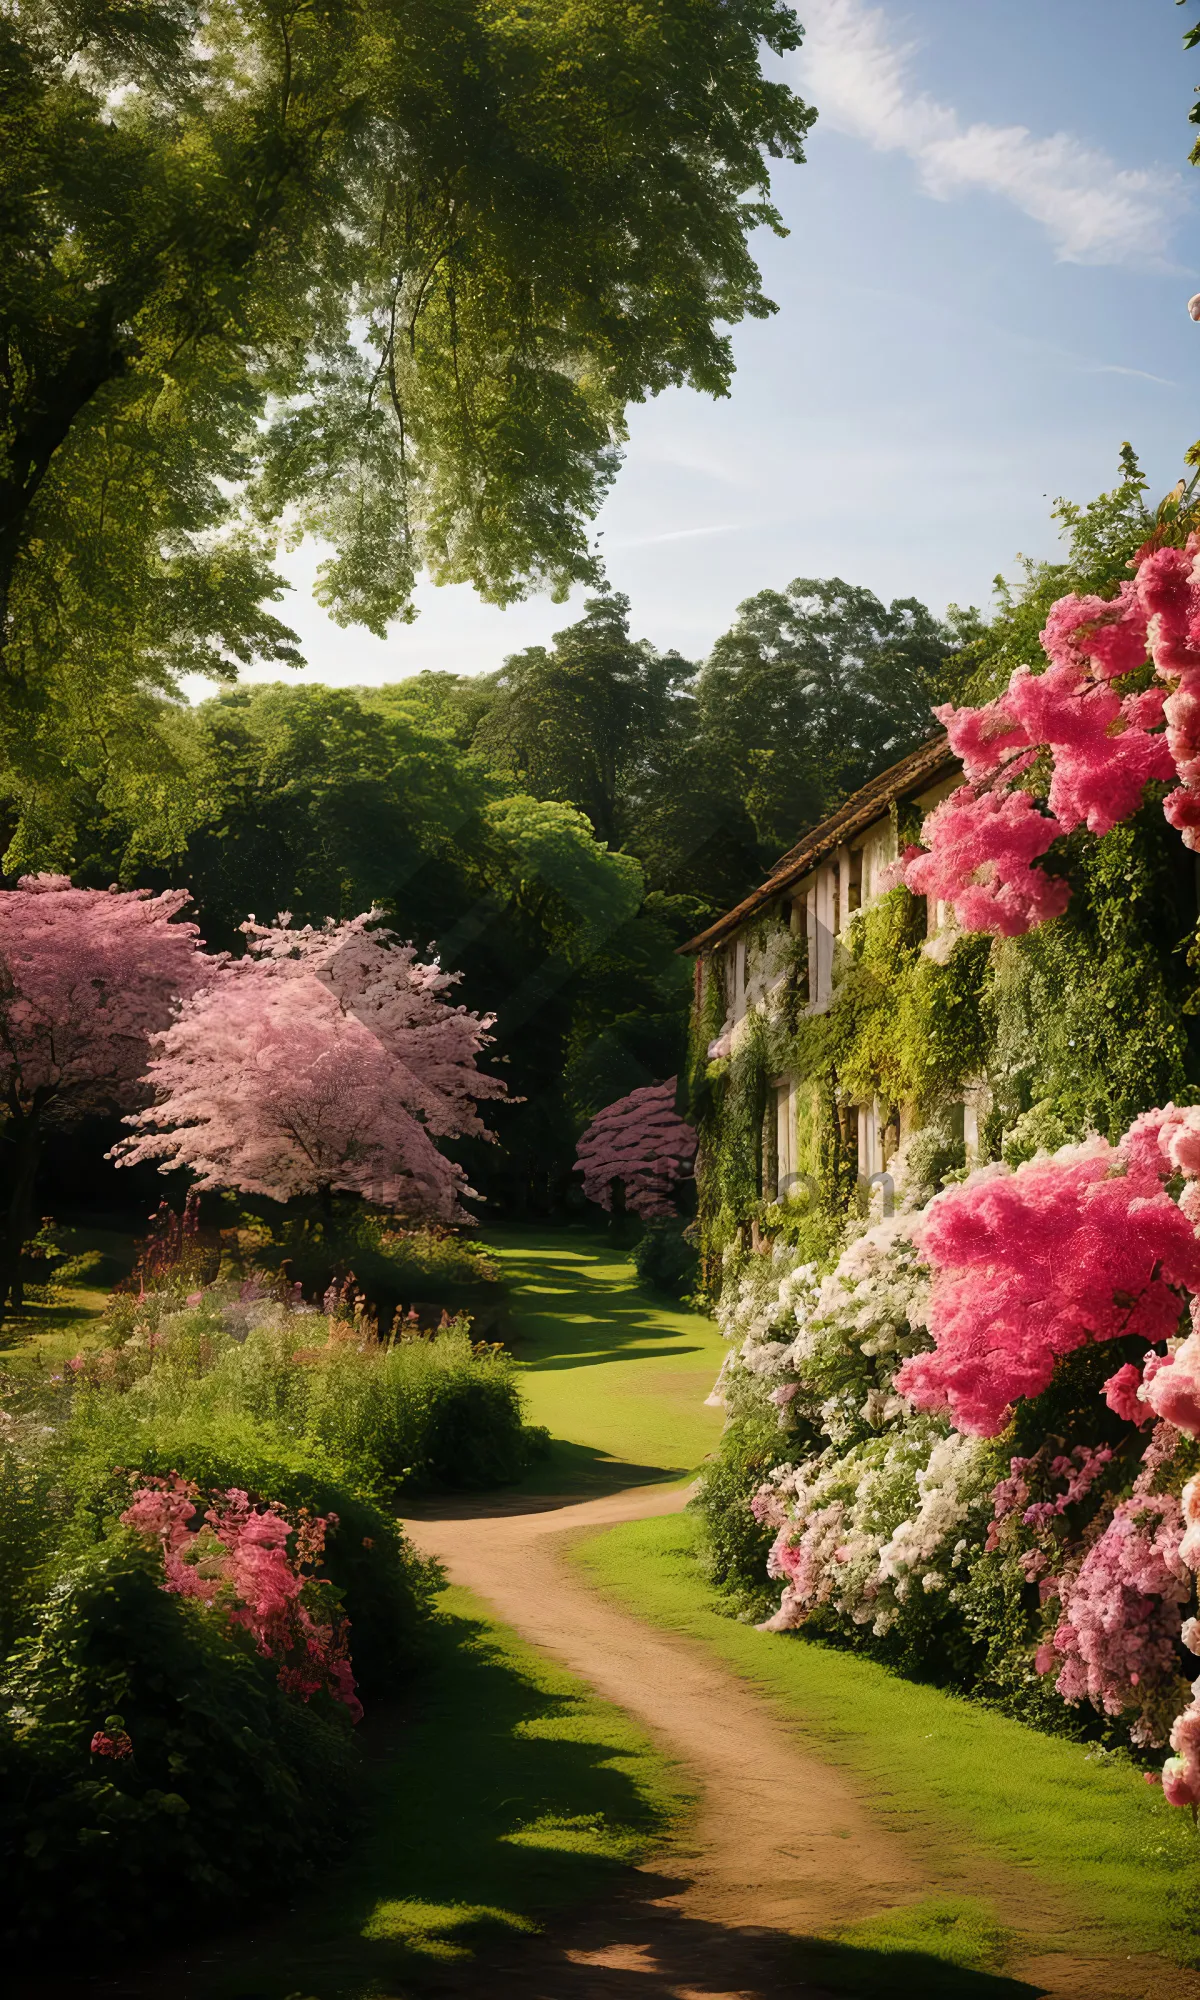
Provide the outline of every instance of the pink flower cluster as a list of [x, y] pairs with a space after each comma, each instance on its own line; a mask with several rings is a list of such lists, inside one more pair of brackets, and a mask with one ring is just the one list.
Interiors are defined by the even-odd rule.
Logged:
[[935, 1350], [907, 1359], [896, 1376], [896, 1390], [922, 1407], [949, 1411], [957, 1427], [975, 1435], [994, 1436], [1004, 1427], [1013, 1400], [1038, 1395], [1049, 1385], [1056, 1358], [1090, 1343], [1138, 1334], [1149, 1347], [1174, 1337], [1189, 1294], [1200, 1292], [1200, 1238], [1159, 1179], [1168, 1170], [1159, 1152], [1152, 1161], [1144, 1145], [1116, 1148], [1096, 1138], [1048, 1159], [1030, 1161], [1011, 1174], [987, 1168], [936, 1197], [913, 1235], [934, 1271], [927, 1321]]
[[1131, 1734], [1137, 1744], [1163, 1741], [1179, 1683], [1178, 1643], [1182, 1607], [1190, 1597], [1193, 1581], [1181, 1552], [1185, 1524], [1179, 1501], [1172, 1495], [1142, 1494], [1118, 1503], [1106, 1527], [1075, 1568], [1069, 1567], [1057, 1581], [1062, 1614], [1052, 1638], [1038, 1651], [1038, 1671], [1050, 1672], [1058, 1655], [1063, 1659], [1055, 1689], [1068, 1702], [1086, 1701], [1109, 1716], [1138, 1712]]
[[585, 1130], [577, 1149], [577, 1167], [583, 1173], [585, 1195], [608, 1211], [612, 1207], [614, 1181], [623, 1182], [626, 1206], [644, 1220], [673, 1216], [676, 1212], [671, 1191], [691, 1171], [696, 1149], [696, 1134], [674, 1111], [677, 1081], [673, 1078], [662, 1084], [642, 1087], [604, 1108]]
[[1042, 1455], [1011, 1459], [1009, 1476], [997, 1484], [993, 1491], [993, 1518], [986, 1545], [989, 1551], [998, 1546], [997, 1527], [1009, 1516], [1019, 1513], [1023, 1525], [1036, 1529], [1049, 1528], [1071, 1506], [1085, 1498], [1113, 1456], [1111, 1448], [1081, 1445], [1052, 1458], [1048, 1468], [1050, 1481], [1065, 1481], [1062, 1491], [1049, 1500], [1031, 1502], [1028, 1476], [1045, 1463]]
[[362, 1716], [349, 1659], [347, 1623], [327, 1605], [325, 1588], [303, 1573], [320, 1559], [328, 1530], [337, 1526], [337, 1516], [302, 1516], [294, 1525], [276, 1504], [255, 1506], [241, 1489], [227, 1489], [201, 1511], [199, 1490], [175, 1474], [171, 1479], [146, 1479], [138, 1488], [120, 1519], [127, 1526], [159, 1543], [163, 1556], [165, 1589], [214, 1605], [252, 1635], [260, 1653], [279, 1661], [279, 1685], [306, 1701], [323, 1688], [348, 1708], [355, 1722]]
[[121, 1759], [128, 1757], [132, 1754], [132, 1740], [124, 1729], [116, 1729], [111, 1733], [105, 1729], [95, 1731], [89, 1746], [92, 1755]]
[[[1033, 867], [1055, 839], [1081, 825], [1102, 836], [1139, 808], [1147, 781], [1178, 779], [1163, 808], [1187, 846], [1200, 848], [1200, 537], [1192, 535], [1185, 549], [1149, 548], [1114, 600], [1070, 595], [1053, 605], [1040, 639], [1050, 664], [1038, 675], [1020, 666], [1002, 696], [977, 708], [938, 709], [968, 782], [931, 814], [922, 830], [928, 851], [910, 850], [902, 876], [912, 891], [951, 903], [965, 929], [1015, 936], [1062, 913], [1069, 896], [1067, 884]], [[1120, 693], [1113, 683], [1141, 668], [1150, 659], [1162, 685]], [[1017, 789], [1043, 760], [1050, 765], [1043, 812], [1028, 789]]]
[[232, 1188], [282, 1201], [336, 1186], [407, 1214], [450, 1223], [467, 1219], [459, 1198], [470, 1193], [465, 1174], [437, 1145], [439, 1138], [490, 1137], [476, 1105], [506, 1095], [503, 1081], [477, 1068], [477, 1057], [490, 1043], [491, 1016], [479, 1016], [445, 998], [458, 976], [418, 960], [415, 949], [379, 927], [377, 910], [319, 929], [248, 924], [249, 954], [233, 963], [219, 965], [160, 1036], [147, 1075], [157, 1101], [126, 1119], [134, 1134], [113, 1150], [121, 1165], [157, 1159], [163, 1172], [186, 1165], [199, 1188]]

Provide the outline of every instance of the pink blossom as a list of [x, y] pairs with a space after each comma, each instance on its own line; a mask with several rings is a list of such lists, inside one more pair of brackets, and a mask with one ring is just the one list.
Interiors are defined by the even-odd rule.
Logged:
[[623, 1182], [627, 1207], [645, 1220], [676, 1214], [671, 1190], [690, 1173], [696, 1150], [696, 1134], [674, 1111], [677, 1081], [673, 1078], [662, 1084], [639, 1088], [599, 1111], [582, 1136], [577, 1147], [577, 1167], [583, 1174], [585, 1194], [606, 1210], [611, 1209], [613, 1182]]
[[961, 761], [967, 780], [978, 781], [991, 777], [1017, 752], [1030, 747], [1030, 739], [1018, 719], [1002, 701], [998, 700], [973, 708], [956, 709], [951, 703], [935, 708], [934, 713], [946, 728], [950, 746]]
[[122, 1759], [132, 1754], [132, 1742], [127, 1732], [118, 1729], [113, 1735], [104, 1730], [96, 1730], [90, 1742], [90, 1753], [94, 1755]]
[[1123, 583], [1116, 598], [1108, 601], [1097, 596], [1081, 597], [1071, 593], [1051, 606], [1040, 640], [1049, 660], [1055, 665], [1076, 675], [1090, 673], [1105, 681], [1134, 671], [1146, 661], [1148, 653], [1147, 615], [1134, 582]]
[[995, 1435], [1003, 1428], [1013, 1399], [1040, 1394], [1050, 1381], [1056, 1357], [1089, 1343], [1138, 1334], [1151, 1346], [1174, 1336], [1184, 1305], [1183, 1291], [1200, 1291], [1200, 1240], [1154, 1174], [1127, 1165], [1107, 1142], [1097, 1139], [1047, 1161], [1031, 1161], [1012, 1173], [973, 1178], [935, 1198], [914, 1236], [935, 1273], [927, 1316], [936, 1349], [907, 1359], [896, 1376], [896, 1390], [923, 1407], [949, 1410], [957, 1426], [974, 1435]]
[[1065, 910], [1069, 897], [1069, 885], [1032, 867], [1063, 830], [1058, 821], [1040, 812], [1026, 791], [978, 793], [965, 786], [951, 794], [926, 820], [922, 832], [928, 848], [906, 864], [903, 877], [912, 892], [950, 903], [962, 928], [1008, 936], [1019, 935]]
[[158, 1158], [165, 1173], [186, 1164], [200, 1188], [228, 1187], [281, 1200], [338, 1186], [404, 1212], [449, 1222], [466, 1219], [459, 1199], [470, 1192], [461, 1168], [439, 1150], [437, 1138], [488, 1135], [474, 1107], [479, 1100], [504, 1096], [504, 1084], [475, 1067], [491, 1022], [443, 998], [454, 979], [371, 925], [377, 912], [317, 931], [251, 925], [251, 955], [223, 969], [220, 979], [187, 1002], [173, 1026], [162, 1036], [147, 1075], [157, 1094], [155, 1105], [127, 1119], [136, 1134], [114, 1149], [121, 1165]]
[[1124, 1420], [1139, 1426], [1153, 1420], [1154, 1411], [1137, 1395], [1143, 1379], [1141, 1370], [1133, 1363], [1126, 1363], [1105, 1381], [1103, 1388], [1104, 1398], [1109, 1408]]
[[1133, 1734], [1136, 1742], [1162, 1741], [1164, 1708], [1173, 1701], [1178, 1678], [1177, 1644], [1181, 1627], [1181, 1608], [1191, 1595], [1192, 1581], [1181, 1555], [1183, 1521], [1179, 1503], [1172, 1495], [1140, 1495], [1118, 1504], [1109, 1523], [1075, 1570], [1060, 1578], [1062, 1615], [1053, 1636], [1053, 1650], [1063, 1661], [1056, 1683], [1057, 1692], [1070, 1703], [1086, 1700], [1106, 1715], [1138, 1712]]
[[192, 899], [187, 890], [121, 892], [74, 889], [66, 876], [22, 877], [16, 890], [0, 891], [0, 1087], [13, 1115], [24, 1116], [52, 1101], [80, 1112], [126, 1104], [144, 1069], [151, 1037], [167, 1025], [175, 999], [192, 993], [217, 962], [200, 954], [197, 926], [175, 920]]
[[324, 1688], [347, 1707], [356, 1723], [362, 1716], [349, 1661], [347, 1621], [328, 1604], [326, 1590], [303, 1573], [318, 1560], [337, 1517], [302, 1517], [295, 1526], [277, 1505], [256, 1506], [244, 1490], [234, 1488], [214, 1497], [200, 1519], [200, 1497], [196, 1487], [174, 1475], [168, 1480], [149, 1480], [136, 1490], [121, 1519], [126, 1526], [158, 1542], [163, 1554], [164, 1589], [208, 1603], [250, 1634], [260, 1654], [277, 1660], [279, 1685], [305, 1702]]
[[1193, 1331], [1170, 1356], [1163, 1360], [1146, 1381], [1145, 1400], [1155, 1414], [1193, 1438], [1200, 1438], [1200, 1335]]

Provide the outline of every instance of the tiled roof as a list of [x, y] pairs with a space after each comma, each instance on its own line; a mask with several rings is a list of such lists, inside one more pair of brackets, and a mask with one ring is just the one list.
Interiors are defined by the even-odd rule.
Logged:
[[892, 803], [954, 774], [960, 768], [943, 731], [873, 779], [845, 801], [832, 815], [805, 834], [799, 843], [781, 857], [766, 880], [746, 898], [681, 948], [680, 955], [693, 955], [717, 945], [741, 927], [782, 892], [806, 875], [831, 851], [877, 820]]

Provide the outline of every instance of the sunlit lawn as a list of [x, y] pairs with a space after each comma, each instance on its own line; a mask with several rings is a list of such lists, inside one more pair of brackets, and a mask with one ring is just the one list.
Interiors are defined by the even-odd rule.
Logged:
[[532, 1482], [539, 1491], [583, 1492], [685, 1475], [696, 1469], [720, 1441], [722, 1412], [704, 1407], [725, 1350], [714, 1322], [639, 1287], [627, 1255], [596, 1233], [573, 1229], [539, 1233], [489, 1230], [486, 1239], [501, 1262], [511, 1288], [516, 1345], [530, 1420], [547, 1426], [556, 1442], [554, 1453]]

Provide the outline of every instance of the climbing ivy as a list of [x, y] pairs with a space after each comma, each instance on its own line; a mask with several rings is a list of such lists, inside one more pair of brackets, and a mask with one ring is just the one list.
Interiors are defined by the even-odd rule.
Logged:
[[[694, 1025], [689, 1108], [701, 1134], [699, 1222], [707, 1282], [715, 1288], [722, 1263], [760, 1232], [802, 1242], [815, 1255], [829, 1245], [859, 1191], [853, 1123], [856, 1105], [878, 1098], [883, 1116], [930, 1128], [929, 1158], [953, 1165], [939, 1121], [970, 1081], [987, 1082], [993, 1106], [981, 1136], [987, 1157], [1019, 1157], [1095, 1130], [1114, 1137], [1149, 1105], [1200, 1096], [1194, 966], [1187, 961], [1196, 918], [1193, 867], [1152, 798], [1140, 814], [1099, 841], [1083, 832], [1060, 844], [1054, 864], [1072, 880], [1072, 901], [1065, 917], [1015, 940], [966, 935], [939, 962], [927, 950], [925, 904], [899, 887], [852, 921], [839, 947], [831, 1006], [817, 1016], [806, 1012], [802, 941], [776, 937], [776, 956], [787, 982], [770, 1015], [753, 1009], [738, 1026], [730, 1056], [713, 1063], [706, 1056], [726, 1017], [725, 985], [711, 963]], [[783, 1205], [763, 1192], [763, 1121], [771, 1078], [785, 1074], [797, 1081], [799, 1158], [807, 1194]], [[759, 926], [748, 947], [762, 949], [769, 927]]]

